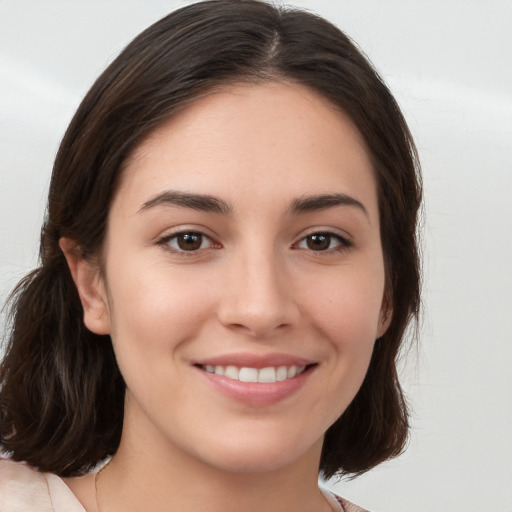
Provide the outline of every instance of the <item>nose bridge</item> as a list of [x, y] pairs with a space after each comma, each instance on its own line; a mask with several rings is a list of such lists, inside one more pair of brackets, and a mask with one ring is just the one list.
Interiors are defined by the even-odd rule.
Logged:
[[275, 329], [293, 324], [298, 319], [298, 310], [295, 303], [287, 270], [285, 258], [281, 257], [270, 244], [265, 246], [259, 244], [255, 246], [247, 247], [234, 255], [230, 267], [230, 272], [226, 286], [223, 304], [221, 306], [221, 319], [224, 324], [238, 327], [243, 329], [255, 336], [266, 336], [272, 333]]

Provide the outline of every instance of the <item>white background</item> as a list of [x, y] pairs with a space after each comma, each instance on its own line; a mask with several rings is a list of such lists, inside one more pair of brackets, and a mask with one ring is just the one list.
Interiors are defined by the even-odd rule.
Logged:
[[[424, 314], [420, 347], [409, 354], [403, 374], [414, 413], [412, 437], [406, 454], [356, 480], [337, 484], [335, 490], [358, 503], [378, 512], [491, 510], [512, 512], [512, 54], [512, 0], [342, 0], [304, 1], [294, 2], [328, 17], [357, 41], [384, 76], [402, 106], [417, 142], [423, 162], [425, 193], [424, 251], [425, 255]], [[185, 1], [0, 0], [0, 299], [36, 261], [38, 236], [52, 163], [60, 139], [80, 99], [108, 62], [142, 29]]]

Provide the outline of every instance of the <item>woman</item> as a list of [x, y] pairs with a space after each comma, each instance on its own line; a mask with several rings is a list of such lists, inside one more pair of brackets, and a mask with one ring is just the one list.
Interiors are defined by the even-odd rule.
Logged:
[[407, 410], [394, 365], [406, 326], [419, 310], [419, 267], [415, 231], [421, 192], [413, 141], [395, 101], [372, 67], [344, 34], [324, 20], [308, 13], [255, 1], [201, 2], [174, 12], [139, 35], [103, 73], [86, 96], [69, 127], [56, 158], [41, 241], [41, 266], [21, 281], [12, 298], [12, 335], [1, 370], [1, 443], [11, 460], [0, 461], [0, 510], [212, 510], [322, 511], [362, 509], [318, 489], [317, 476], [357, 475], [402, 452], [407, 435]]

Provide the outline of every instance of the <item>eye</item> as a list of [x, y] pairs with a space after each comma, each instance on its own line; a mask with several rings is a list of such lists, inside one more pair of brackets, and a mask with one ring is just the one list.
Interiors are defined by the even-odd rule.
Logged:
[[351, 243], [339, 235], [327, 232], [320, 232], [309, 234], [298, 242], [297, 247], [301, 249], [305, 249], [318, 252], [322, 252], [339, 249], [344, 249], [350, 247]]
[[193, 252], [208, 248], [214, 245], [213, 241], [203, 233], [191, 231], [184, 231], [165, 237], [159, 241], [160, 244], [164, 244], [170, 248], [174, 252]]

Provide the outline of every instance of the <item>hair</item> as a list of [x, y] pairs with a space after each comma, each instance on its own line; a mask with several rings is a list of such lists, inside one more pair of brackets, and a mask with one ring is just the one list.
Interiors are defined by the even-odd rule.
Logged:
[[0, 444], [14, 460], [23, 460], [42, 470], [69, 477], [89, 470], [102, 459], [117, 452], [123, 424], [125, 385], [117, 365], [110, 338], [90, 332], [84, 325], [82, 306], [59, 242], [62, 236], [74, 240], [84, 258], [93, 258], [102, 250], [109, 209], [128, 157], [151, 132], [190, 102], [214, 88], [241, 82], [283, 81], [300, 84], [321, 95], [349, 117], [365, 140], [377, 181], [382, 246], [386, 275], [385, 299], [393, 315], [387, 332], [377, 341], [363, 385], [343, 415], [326, 431], [319, 469], [327, 479], [335, 474], [355, 476], [402, 452], [408, 436], [408, 409], [396, 371], [407, 324], [418, 317], [420, 304], [420, 267], [416, 227], [421, 198], [421, 184], [417, 154], [409, 129], [391, 93], [368, 60], [343, 32], [319, 16], [289, 7], [279, 7], [255, 0], [211, 0], [184, 7], [166, 16], [136, 37], [97, 79], [79, 107], [62, 140], [53, 169], [46, 216], [41, 232], [40, 266], [20, 281], [10, 298], [8, 346], [0, 371]]

